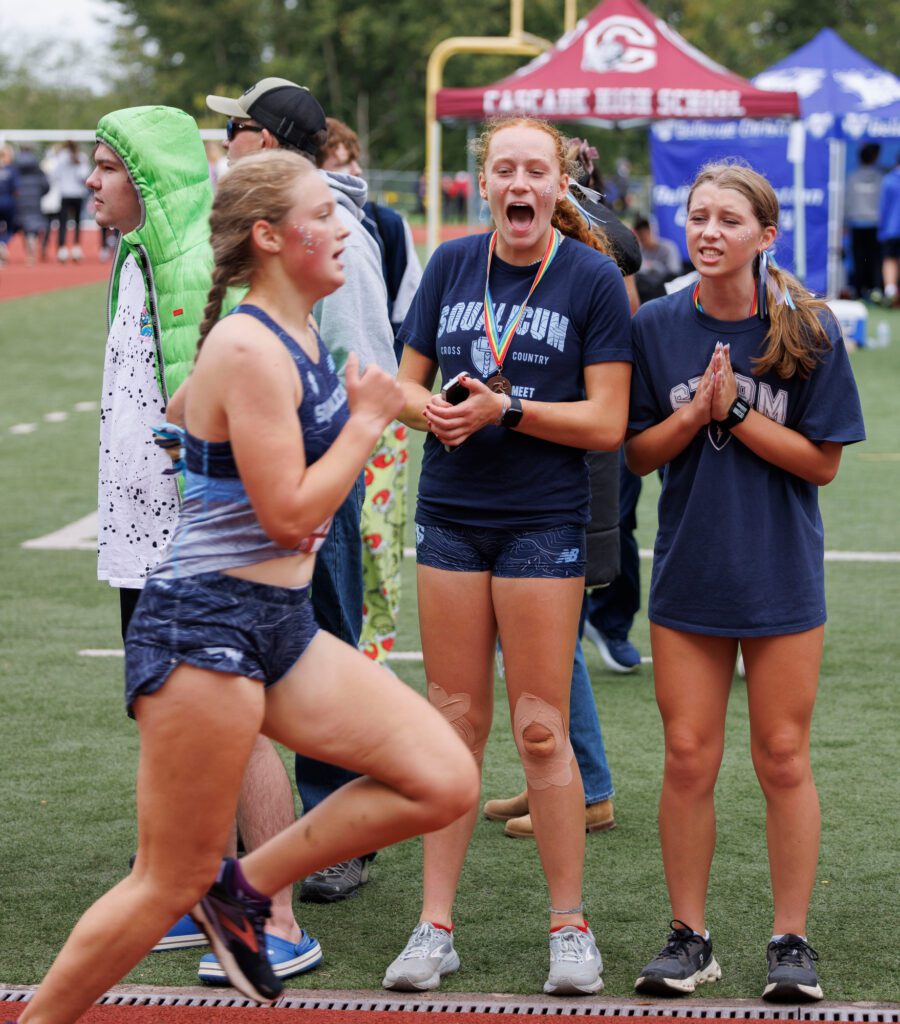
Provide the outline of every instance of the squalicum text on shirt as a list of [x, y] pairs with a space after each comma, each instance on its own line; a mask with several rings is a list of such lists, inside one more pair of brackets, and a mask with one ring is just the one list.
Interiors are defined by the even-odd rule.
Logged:
[[[535, 341], [543, 341], [560, 352], [564, 351], [566, 334], [569, 322], [567, 317], [542, 307], [528, 307], [525, 311], [516, 331], [517, 335], [530, 334]], [[484, 304], [478, 300], [466, 303], [461, 302], [451, 306], [447, 305], [442, 307], [437, 335], [438, 339], [458, 331], [470, 332], [484, 330]], [[495, 309], [495, 319], [501, 335], [508, 322], [512, 322], [518, 314], [521, 305], [501, 303]]]
[[[786, 424], [788, 408], [788, 391], [781, 389], [774, 390], [766, 381], [759, 381], [745, 375], [734, 373], [739, 396], [743, 398], [759, 412], [768, 418], [782, 425]], [[697, 389], [702, 379], [702, 375], [690, 379], [687, 383], [679, 383], [670, 389], [669, 398], [673, 411], [682, 406], [690, 404], [693, 394]]]
[[317, 424], [327, 423], [332, 419], [335, 413], [343, 404], [345, 400], [345, 389], [342, 387], [335, 389], [329, 397], [324, 401], [315, 406], [315, 419]]

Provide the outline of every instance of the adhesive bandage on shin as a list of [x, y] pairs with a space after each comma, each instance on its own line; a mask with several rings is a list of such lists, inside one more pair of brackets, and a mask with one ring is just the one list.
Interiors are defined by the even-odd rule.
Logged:
[[[523, 693], [516, 703], [513, 718], [513, 732], [528, 785], [538, 790], [569, 785], [573, 778], [572, 765], [574, 754], [561, 712], [545, 701], [531, 694]], [[531, 752], [535, 748], [543, 748], [543, 753]]]
[[463, 693], [450, 694], [435, 682], [429, 682], [428, 687], [429, 701], [443, 716], [459, 735], [467, 747], [474, 755], [478, 756], [478, 750], [475, 743], [475, 730], [471, 722], [465, 717], [471, 707], [471, 699], [470, 695]]

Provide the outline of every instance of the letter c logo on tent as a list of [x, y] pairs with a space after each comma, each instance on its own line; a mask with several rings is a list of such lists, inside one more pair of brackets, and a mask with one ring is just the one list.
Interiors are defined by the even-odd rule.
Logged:
[[657, 37], [651, 28], [639, 19], [622, 15], [614, 15], [602, 20], [585, 34], [582, 62], [582, 70], [601, 73], [611, 71], [637, 73], [654, 68], [657, 64]]

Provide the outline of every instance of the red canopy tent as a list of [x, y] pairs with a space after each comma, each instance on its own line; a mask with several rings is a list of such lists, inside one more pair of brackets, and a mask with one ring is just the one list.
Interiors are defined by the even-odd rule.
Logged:
[[793, 92], [766, 92], [708, 58], [652, 13], [638, 0], [605, 0], [550, 49], [508, 77], [484, 88], [444, 88], [437, 93], [437, 118], [478, 119], [507, 114], [526, 114], [554, 120], [637, 120], [671, 118], [722, 118], [799, 116], [798, 96]]

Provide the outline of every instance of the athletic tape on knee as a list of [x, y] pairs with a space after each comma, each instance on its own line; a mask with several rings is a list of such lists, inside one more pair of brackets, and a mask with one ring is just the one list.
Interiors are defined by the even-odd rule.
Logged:
[[475, 730], [471, 722], [465, 717], [471, 707], [471, 696], [464, 693], [449, 694], [437, 683], [429, 682], [428, 686], [429, 700], [437, 709], [460, 736], [467, 747], [477, 757], [478, 751], [475, 742]]
[[[545, 701], [531, 694], [523, 693], [517, 702], [514, 710], [513, 723], [514, 738], [519, 751], [525, 775], [529, 785], [538, 790], [569, 785], [573, 777], [572, 764], [574, 753], [560, 711]], [[552, 740], [552, 749], [543, 755], [530, 752], [524, 735], [529, 726], [539, 726], [547, 732]]]

